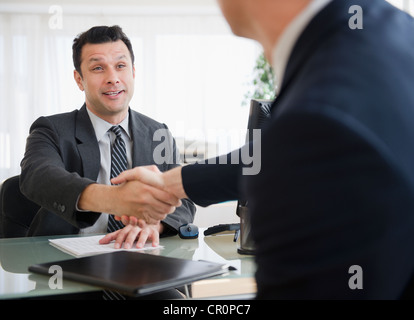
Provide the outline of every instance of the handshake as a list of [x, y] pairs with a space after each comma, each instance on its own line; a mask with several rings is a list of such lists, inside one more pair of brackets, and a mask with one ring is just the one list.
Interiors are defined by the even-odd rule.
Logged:
[[163, 230], [160, 221], [165, 219], [167, 215], [172, 213], [182, 204], [180, 199], [187, 197], [182, 185], [181, 170], [180, 166], [165, 172], [160, 172], [156, 165], [137, 167], [124, 171], [117, 177], [111, 180], [112, 185], [92, 184], [85, 188], [81, 195], [78, 204], [81, 210], [86, 210], [113, 214], [116, 220], [121, 221], [125, 227], [107, 235], [99, 241], [103, 245], [115, 240], [115, 248], [120, 248], [124, 242], [124, 248], [130, 248], [136, 238], [138, 248], [142, 248], [148, 239], [152, 240], [153, 247], [158, 245], [159, 235]]
[[180, 166], [165, 172], [160, 172], [155, 165], [137, 167], [123, 172], [117, 177], [110, 180], [113, 185], [95, 184], [91, 184], [84, 189], [79, 199], [78, 205], [81, 210], [100, 212], [105, 212], [114, 215], [116, 219], [122, 221], [124, 225], [131, 224], [137, 224], [138, 222], [150, 224], [157, 224], [169, 214], [173, 213], [177, 207], [181, 206], [181, 199], [188, 198], [182, 185], [181, 171], [182, 167]]
[[167, 215], [173, 213], [177, 207], [181, 206], [181, 199], [187, 197], [182, 185], [181, 172], [181, 166], [162, 173], [155, 165], [137, 167], [123, 172], [117, 177], [112, 179], [111, 183], [117, 186], [119, 193], [119, 199], [121, 202], [117, 207], [115, 214], [115, 219], [122, 221], [124, 225], [131, 224], [137, 224], [140, 220], [141, 223], [156, 224], [160, 221], [166, 218]]

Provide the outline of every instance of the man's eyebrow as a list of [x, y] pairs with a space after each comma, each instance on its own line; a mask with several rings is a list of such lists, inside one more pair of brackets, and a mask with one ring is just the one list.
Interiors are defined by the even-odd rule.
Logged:
[[102, 61], [104, 59], [97, 57], [93, 57], [89, 59], [88, 62], [89, 63]]

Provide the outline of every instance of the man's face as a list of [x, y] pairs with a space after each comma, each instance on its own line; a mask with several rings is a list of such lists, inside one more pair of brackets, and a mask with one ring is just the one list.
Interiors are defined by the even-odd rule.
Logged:
[[86, 105], [94, 114], [111, 123], [116, 124], [123, 120], [128, 111], [129, 102], [132, 98], [134, 90], [134, 85], [135, 71], [128, 48], [120, 39], [119, 41], [99, 44], [87, 44], [82, 47], [81, 62], [80, 68], [82, 72], [82, 76], [75, 70], [74, 74], [76, 82], [81, 90], [85, 92]]

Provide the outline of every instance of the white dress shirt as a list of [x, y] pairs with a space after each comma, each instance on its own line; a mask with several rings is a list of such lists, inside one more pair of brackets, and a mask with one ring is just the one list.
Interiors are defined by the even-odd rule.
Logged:
[[[97, 179], [97, 183], [110, 185], [111, 163], [111, 147], [116, 137], [112, 131], [108, 131], [113, 125], [100, 118], [94, 114], [87, 108], [87, 111], [93, 126], [100, 150], [100, 168]], [[129, 129], [129, 112], [125, 119], [119, 124], [123, 129], [121, 133], [126, 146], [128, 169], [132, 168], [132, 141]], [[102, 214], [94, 225], [80, 230], [79, 234], [103, 233], [107, 233], [108, 214]]]
[[276, 96], [278, 95], [282, 84], [286, 67], [293, 48], [299, 37], [310, 22], [322, 9], [328, 5], [333, 0], [312, 0], [308, 6], [286, 27], [272, 52], [272, 66], [275, 78]]

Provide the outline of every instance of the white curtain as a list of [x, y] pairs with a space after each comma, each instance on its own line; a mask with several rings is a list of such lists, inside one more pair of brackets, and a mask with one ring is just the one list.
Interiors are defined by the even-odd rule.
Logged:
[[184, 140], [198, 139], [217, 146], [214, 151], [219, 154], [236, 148], [243, 143], [247, 126], [248, 106], [242, 106], [244, 95], [248, 90], [255, 61], [261, 50], [255, 42], [234, 37], [216, 5], [202, 6], [180, 5], [160, 6], [140, 5], [141, 1], [126, 1], [127, 4], [114, 6], [105, 1], [90, 4], [85, 0], [82, 4], [74, 5], [69, 1], [63, 1], [57, 5], [47, 5], [33, 1], [23, 4], [11, 1], [0, 1], [0, 163], [0, 181], [10, 176], [20, 173], [20, 162], [24, 153], [25, 143], [31, 123], [38, 117], [78, 109], [84, 102], [84, 95], [77, 87], [73, 79], [72, 42], [76, 35], [96, 25], [120, 25], [132, 41], [136, 60], [136, 83], [135, 94], [130, 107], [167, 124], [180, 143]]

